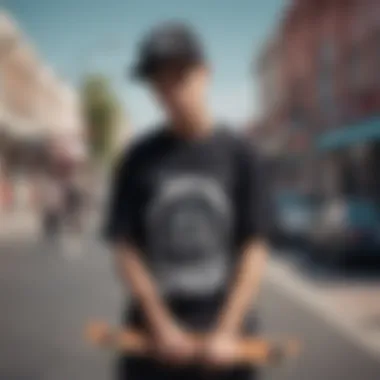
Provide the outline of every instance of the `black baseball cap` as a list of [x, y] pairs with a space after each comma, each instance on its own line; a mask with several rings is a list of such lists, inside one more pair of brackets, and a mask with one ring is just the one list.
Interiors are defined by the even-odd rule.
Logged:
[[159, 69], [173, 63], [180, 63], [184, 65], [193, 65], [205, 62], [204, 52], [199, 38], [189, 25], [178, 22], [170, 22], [158, 26], [152, 29], [142, 42], [138, 52], [138, 60], [132, 70], [132, 77], [135, 79], [144, 80], [148, 79]]

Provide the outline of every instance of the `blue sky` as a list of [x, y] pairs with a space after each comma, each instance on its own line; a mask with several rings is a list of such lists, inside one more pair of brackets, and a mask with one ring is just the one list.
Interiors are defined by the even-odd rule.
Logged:
[[133, 60], [137, 43], [146, 30], [155, 24], [168, 19], [183, 19], [191, 22], [204, 39], [213, 69], [213, 80], [210, 96], [213, 111], [217, 117], [239, 123], [258, 112], [257, 86], [249, 71], [251, 62], [258, 53], [264, 41], [276, 24], [285, 4], [285, 0], [110, 0], [0, 0], [18, 21], [23, 29], [29, 36], [43, 60], [51, 65], [61, 77], [75, 85], [82, 74], [86, 71], [99, 71], [109, 76], [131, 117], [133, 126], [136, 131], [142, 131], [157, 118], [158, 110], [146, 90], [135, 84], [125, 80], [124, 73]]

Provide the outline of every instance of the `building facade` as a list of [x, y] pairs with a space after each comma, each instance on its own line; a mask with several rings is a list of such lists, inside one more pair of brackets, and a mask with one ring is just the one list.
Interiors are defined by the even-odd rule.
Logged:
[[[34, 182], [38, 181], [37, 177], [52, 163], [54, 158], [52, 154], [56, 152], [53, 146], [56, 140], [69, 141], [68, 147], [78, 146], [82, 142], [79, 103], [74, 89], [60, 79], [49, 66], [38, 57], [36, 51], [20, 28], [15, 20], [6, 11], [0, 11], [0, 168], [0, 212], [5, 203], [19, 203], [12, 195], [20, 192], [18, 188], [30, 188], [27, 193], [33, 193]], [[70, 154], [77, 155], [78, 148], [73, 154], [68, 148]]]
[[278, 186], [291, 186], [303, 191], [315, 191], [319, 193], [357, 192], [380, 196], [380, 181], [374, 179], [373, 169], [380, 161], [379, 151], [380, 129], [380, 81], [379, 77], [380, 55], [380, 2], [371, 0], [294, 0], [289, 5], [272, 37], [267, 43], [255, 68], [255, 74], [259, 77], [263, 111], [259, 125], [259, 144], [279, 162], [278, 174], [275, 179]]

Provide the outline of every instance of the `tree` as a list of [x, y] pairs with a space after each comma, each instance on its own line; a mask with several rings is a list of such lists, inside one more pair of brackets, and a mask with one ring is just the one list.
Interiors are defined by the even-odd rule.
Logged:
[[103, 75], [92, 75], [85, 78], [82, 87], [82, 101], [84, 117], [87, 130], [87, 135], [91, 157], [94, 163], [107, 164], [114, 154], [115, 144], [122, 115], [122, 107], [116, 95], [112, 89], [108, 80]]

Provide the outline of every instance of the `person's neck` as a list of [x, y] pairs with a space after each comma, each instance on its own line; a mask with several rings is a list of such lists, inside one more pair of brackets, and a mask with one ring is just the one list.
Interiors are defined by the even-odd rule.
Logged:
[[188, 139], [201, 139], [207, 137], [212, 131], [214, 123], [210, 113], [206, 110], [202, 110], [201, 112], [191, 114], [191, 117], [178, 117], [173, 120], [172, 128], [174, 133], [179, 136]]

